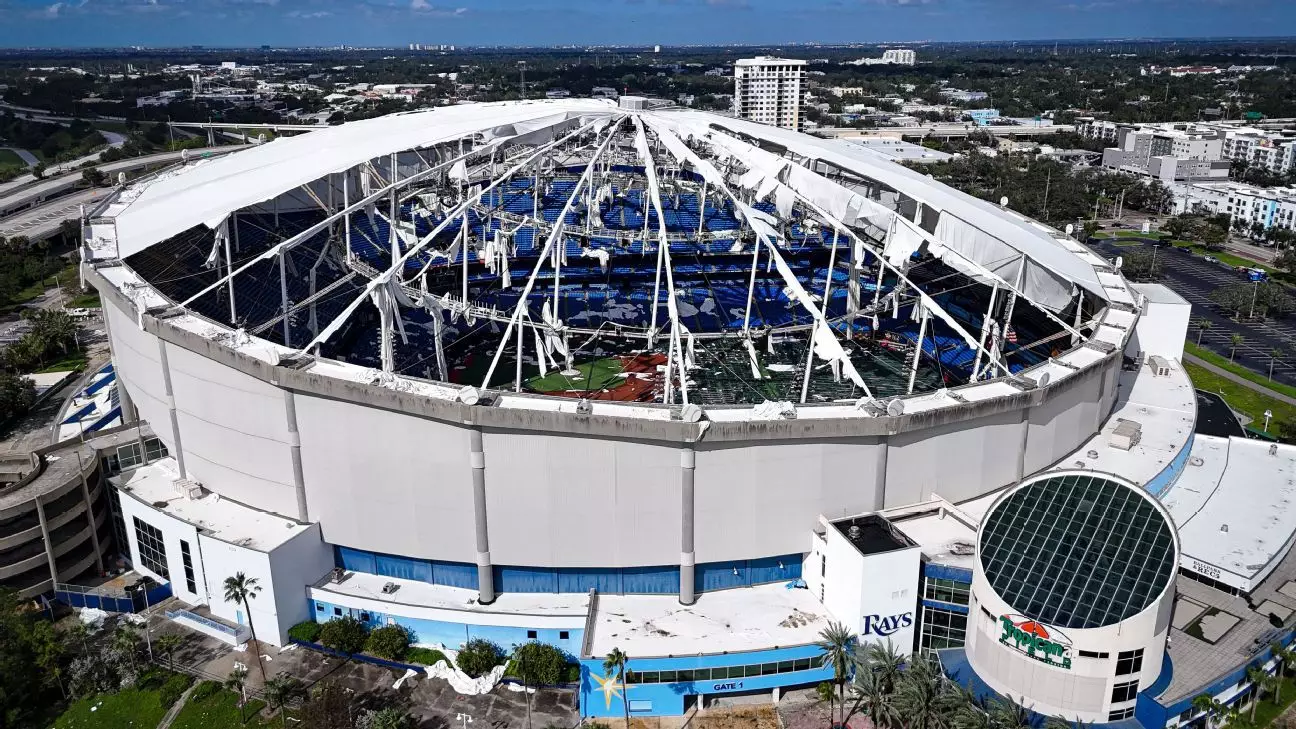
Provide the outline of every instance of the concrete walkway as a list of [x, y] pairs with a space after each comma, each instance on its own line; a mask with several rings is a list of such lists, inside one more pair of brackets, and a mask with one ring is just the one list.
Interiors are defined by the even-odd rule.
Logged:
[[1283, 394], [1217, 366], [1191, 354], [1185, 352], [1183, 356], [1185, 362], [1190, 362], [1235, 383], [1271, 398], [1290, 405], [1296, 406], [1296, 399]]
[[39, 159], [28, 150], [14, 147], [0, 147], [0, 149], [4, 149], [13, 152], [19, 157], [28, 168], [33, 167], [39, 163]]
[[176, 701], [170, 708], [158, 725], [156, 729], [168, 729], [180, 712], [186, 703], [190, 695], [196, 688], [200, 680], [195, 680]]

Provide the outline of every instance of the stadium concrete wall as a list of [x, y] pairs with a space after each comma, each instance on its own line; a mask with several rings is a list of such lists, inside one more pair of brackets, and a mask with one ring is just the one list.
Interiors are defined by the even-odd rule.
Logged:
[[[183, 456], [189, 475], [211, 490], [256, 508], [318, 523], [326, 543], [395, 555], [467, 563], [478, 561], [470, 448], [472, 430], [482, 432], [490, 561], [494, 564], [545, 567], [640, 567], [679, 564], [685, 516], [681, 480], [683, 454], [695, 451], [695, 553], [698, 564], [802, 553], [819, 515], [840, 516], [918, 501], [934, 493], [959, 502], [1000, 488], [1060, 459], [1091, 436], [1112, 406], [1121, 360], [1116, 350], [1074, 376], [1005, 397], [894, 417], [696, 423], [464, 405], [268, 364], [178, 327], [164, 316], [137, 316], [134, 303], [91, 268], [86, 276], [102, 292], [121, 384], [173, 455]], [[295, 484], [286, 395], [292, 393], [301, 452], [303, 495]]]

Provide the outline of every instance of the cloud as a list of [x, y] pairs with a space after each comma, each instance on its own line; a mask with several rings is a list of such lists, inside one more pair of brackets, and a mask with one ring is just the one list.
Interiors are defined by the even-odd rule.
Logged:
[[293, 10], [285, 14], [285, 17], [297, 19], [319, 19], [333, 16], [333, 12], [324, 10], [314, 11]]
[[47, 18], [52, 19], [59, 17], [60, 13], [65, 6], [65, 3], [61, 2], [56, 2], [46, 7], [42, 15]]
[[410, 5], [411, 10], [422, 15], [426, 15], [440, 17], [460, 17], [468, 12], [467, 7], [451, 8], [446, 8], [432, 5], [426, 0], [411, 0]]

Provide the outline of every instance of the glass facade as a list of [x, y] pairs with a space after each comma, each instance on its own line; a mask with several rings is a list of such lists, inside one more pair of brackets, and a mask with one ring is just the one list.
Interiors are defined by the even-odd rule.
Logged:
[[924, 599], [967, 606], [970, 602], [970, 584], [950, 579], [931, 578], [927, 577], [924, 583]]
[[1176, 556], [1172, 531], [1162, 514], [1143, 494], [1121, 483], [1088, 474], [1070, 474], [1037, 480], [1016, 490], [993, 508], [984, 525], [979, 551], [984, 572], [995, 592], [1023, 616], [1059, 627], [1091, 628], [1114, 624], [1147, 608], [1163, 591], [1176, 572]]
[[947, 648], [957, 648], [967, 641], [967, 614], [933, 607], [925, 604], [922, 609], [921, 644], [923, 651], [938, 651]]
[[143, 566], [165, 580], [170, 581], [165, 548], [162, 533], [158, 529], [134, 516], [133, 519], [140, 559]]
[[809, 658], [737, 666], [706, 668], [698, 668], [686, 670], [627, 672], [626, 679], [627, 684], [643, 684], [674, 683], [728, 679], [736, 679], [812, 670], [820, 667], [821, 661]]

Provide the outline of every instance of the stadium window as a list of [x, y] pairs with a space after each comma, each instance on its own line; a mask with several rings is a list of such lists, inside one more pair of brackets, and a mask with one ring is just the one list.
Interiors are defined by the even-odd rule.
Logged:
[[342, 609], [339, 607], [335, 607], [334, 606], [333, 611], [335, 617], [340, 617], [342, 614]]
[[1135, 700], [1137, 695], [1139, 682], [1137, 680], [1128, 682], [1114, 684], [1111, 696], [1111, 703], [1116, 704]]
[[195, 576], [189, 543], [181, 539], [180, 544], [182, 559], [186, 582], [186, 587], [191, 594], [197, 594]]
[[1132, 651], [1119, 652], [1117, 661], [1115, 675], [1120, 676], [1133, 674], [1141, 672], [1142, 668], [1143, 648]]
[[569, 639], [569, 631], [559, 631], [559, 640], [565, 640]]
[[140, 559], [142, 566], [159, 576], [164, 580], [169, 581], [169, 574], [164, 541], [162, 533], [158, 529], [134, 516], [133, 519]]
[[1134, 707], [1129, 707], [1127, 708], [1113, 711], [1109, 713], [1109, 722], [1113, 722], [1131, 718], [1134, 714]]
[[151, 462], [162, 458], [166, 456], [168, 452], [164, 444], [158, 438], [154, 437], [144, 440], [145, 456], [145, 462]]
[[323, 604], [321, 604], [317, 603], [315, 607], [316, 607], [316, 612], [324, 612], [325, 608]]
[[537, 639], [537, 630], [527, 630], [527, 639], [532, 640]]
[[138, 442], [129, 444], [118, 447], [116, 452], [119, 468], [123, 470], [144, 464]]
[[1110, 654], [1106, 652], [1098, 652], [1083, 650], [1079, 650], [1079, 656], [1084, 658], [1105, 659], [1109, 658]]

